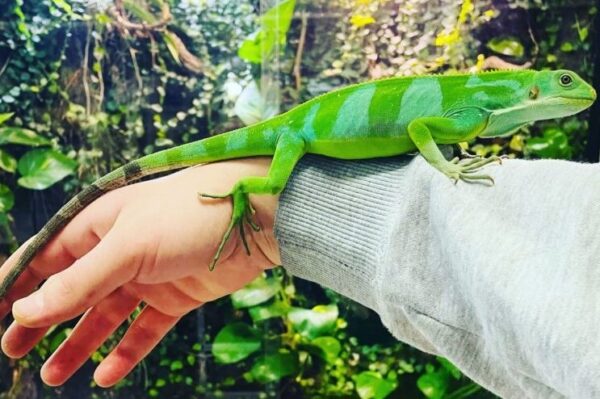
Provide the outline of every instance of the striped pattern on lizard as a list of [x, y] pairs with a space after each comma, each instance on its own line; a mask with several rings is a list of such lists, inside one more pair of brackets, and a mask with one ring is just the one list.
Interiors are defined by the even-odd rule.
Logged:
[[296, 163], [304, 154], [309, 153], [344, 159], [360, 159], [392, 156], [418, 151], [433, 167], [455, 181], [494, 181], [479, 170], [498, 157], [445, 160], [437, 145], [458, 143], [477, 137], [491, 137], [508, 135], [528, 123], [571, 115], [589, 107], [596, 98], [595, 90], [576, 74], [568, 70], [546, 71], [520, 71], [498, 71], [475, 74], [431, 75], [390, 78], [353, 85], [322, 95], [264, 122], [148, 155], [127, 164], [100, 178], [64, 205], [36, 235], [0, 286], [1, 299], [33, 258], [69, 220], [93, 201], [108, 191], [124, 186], [145, 176], [199, 164], [244, 157], [273, 155], [273, 160], [267, 176], [243, 178], [236, 183], [230, 192], [221, 194], [199, 194], [203, 197], [231, 198], [233, 205], [232, 218], [209, 268], [214, 268], [225, 244], [237, 226], [248, 253], [244, 229], [246, 225], [257, 230], [248, 194], [276, 194], [283, 190]]

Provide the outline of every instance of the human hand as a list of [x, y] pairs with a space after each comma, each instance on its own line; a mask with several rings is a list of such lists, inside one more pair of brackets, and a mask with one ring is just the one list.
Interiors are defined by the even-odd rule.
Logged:
[[[145, 306], [120, 342], [95, 370], [94, 378], [98, 385], [105, 387], [114, 385], [128, 374], [152, 349], [183, 315], [205, 303], [233, 292], [255, 279], [265, 269], [280, 263], [277, 245], [273, 233], [273, 222], [278, 196], [250, 196], [261, 231], [246, 229], [251, 257], [245, 253], [239, 234], [232, 235], [214, 271], [210, 272], [208, 267], [230, 219], [231, 205], [229, 200], [198, 199], [197, 192], [225, 192], [240, 178], [251, 175], [266, 175], [270, 161], [266, 157], [217, 163], [188, 169], [166, 177], [121, 188], [102, 196], [79, 214], [39, 253], [0, 304], [0, 321], [12, 309], [15, 320], [2, 337], [2, 349], [9, 357], [18, 358], [24, 356], [42, 339], [50, 326], [84, 314], [70, 335], [41, 368], [41, 378], [47, 385], [60, 385], [66, 381], [143, 301]], [[24, 244], [0, 267], [0, 280], [15, 263], [26, 244]], [[48, 279], [37, 292], [28, 295], [43, 279]]]

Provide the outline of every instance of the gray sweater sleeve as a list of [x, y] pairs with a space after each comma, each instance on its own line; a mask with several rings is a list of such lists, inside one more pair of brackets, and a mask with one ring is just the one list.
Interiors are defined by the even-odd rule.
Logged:
[[462, 183], [455, 184], [427, 164], [420, 156], [362, 161], [343, 161], [307, 155], [299, 164], [281, 198], [275, 225], [284, 267], [292, 274], [331, 288], [375, 310], [395, 337], [424, 351], [446, 357], [474, 380], [494, 393], [507, 398], [600, 398], [600, 186], [600, 166], [559, 161], [505, 161], [503, 165], [491, 165], [484, 170], [497, 180], [494, 187]]

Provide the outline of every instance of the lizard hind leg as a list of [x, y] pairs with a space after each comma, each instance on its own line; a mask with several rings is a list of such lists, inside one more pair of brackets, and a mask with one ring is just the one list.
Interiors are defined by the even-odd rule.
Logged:
[[215, 194], [199, 193], [199, 197], [206, 198], [223, 199], [231, 196], [232, 204], [232, 215], [230, 221], [214, 256], [209, 266], [210, 271], [214, 270], [216, 264], [220, 258], [224, 249], [234, 230], [237, 227], [239, 231], [241, 241], [247, 254], [250, 255], [250, 251], [246, 237], [244, 225], [246, 223], [255, 231], [259, 231], [260, 227], [253, 219], [255, 212], [249, 198], [249, 194], [244, 192], [240, 187], [239, 181], [230, 192], [225, 194]]
[[209, 266], [209, 270], [213, 270], [220, 258], [227, 242], [231, 238], [234, 228], [238, 228], [241, 241], [247, 254], [250, 255], [250, 251], [246, 236], [245, 224], [255, 231], [259, 231], [260, 227], [254, 218], [255, 212], [249, 197], [250, 194], [268, 194], [272, 195], [280, 193], [285, 186], [297, 162], [305, 154], [305, 144], [302, 138], [292, 135], [282, 135], [278, 141], [268, 175], [260, 177], [255, 176], [245, 177], [239, 180], [227, 194], [213, 194], [199, 193], [200, 198], [211, 198], [222, 199], [231, 197], [233, 208], [230, 222], [225, 232], [214, 256]]

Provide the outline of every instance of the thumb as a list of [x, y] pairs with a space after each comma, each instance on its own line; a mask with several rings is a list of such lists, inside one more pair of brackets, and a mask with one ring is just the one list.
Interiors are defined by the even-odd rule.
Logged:
[[14, 303], [13, 308], [13, 315], [18, 324], [31, 328], [48, 326], [74, 318], [96, 304], [120, 286], [134, 278], [137, 272], [134, 260], [130, 251], [125, 250], [123, 243], [128, 242], [113, 230], [106, 235], [92, 250], [75, 262], [71, 266], [49, 278], [38, 291]]

